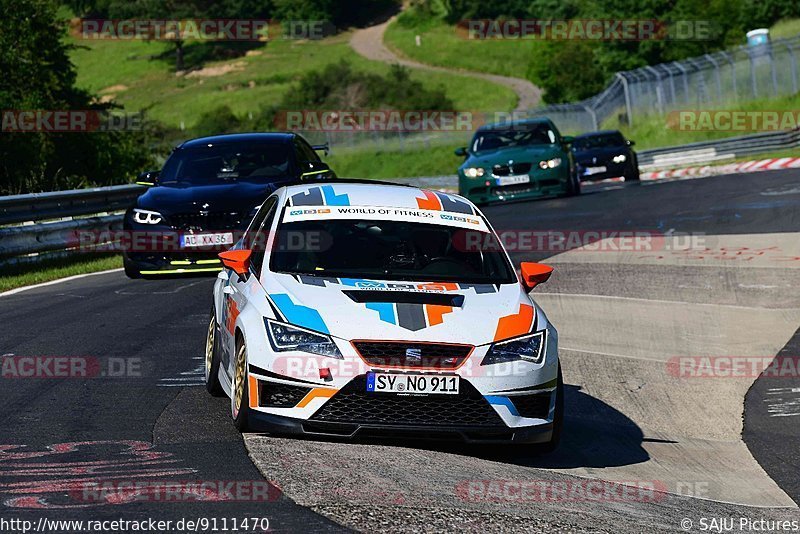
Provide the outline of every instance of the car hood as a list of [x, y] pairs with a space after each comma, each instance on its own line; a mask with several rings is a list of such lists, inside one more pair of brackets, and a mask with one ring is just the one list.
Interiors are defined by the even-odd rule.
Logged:
[[476, 154], [470, 155], [461, 167], [485, 167], [489, 168], [495, 165], [499, 165], [508, 164], [509, 160], [517, 162], [530, 162], [535, 164], [539, 161], [563, 156], [563, 152], [558, 146], [550, 145], [539, 145], [535, 146], [501, 148], [496, 150], [483, 152]]
[[271, 302], [287, 322], [347, 340], [361, 339], [421, 341], [480, 345], [530, 332], [534, 324], [535, 312], [532, 302], [519, 284], [483, 285], [419, 282], [393, 282], [374, 280], [332, 278], [275, 274], [270, 277], [266, 290]]
[[138, 206], [145, 209], [152, 209], [167, 214], [203, 211], [216, 212], [220, 211], [233, 212], [249, 211], [256, 206], [262, 203], [279, 185], [275, 183], [264, 183], [234, 182], [236, 183], [195, 186], [191, 187], [174, 187], [160, 186], [151, 188], [138, 198]]

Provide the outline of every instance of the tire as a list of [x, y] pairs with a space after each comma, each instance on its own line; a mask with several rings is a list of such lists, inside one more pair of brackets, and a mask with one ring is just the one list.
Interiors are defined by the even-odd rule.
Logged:
[[560, 363], [559, 362], [557, 381], [553, 428], [552, 435], [550, 441], [541, 444], [537, 444], [537, 453], [542, 454], [548, 454], [554, 452], [557, 448], [560, 442], [563, 427], [564, 409], [564, 387]]
[[220, 352], [215, 313], [213, 307], [210, 316], [205, 349], [205, 385], [208, 392], [215, 397], [220, 397], [224, 395], [224, 391], [219, 380], [220, 358]]
[[234, 424], [237, 430], [241, 433], [247, 432], [249, 428], [248, 422], [249, 410], [249, 405], [247, 361], [247, 353], [245, 343], [241, 336], [237, 336], [233, 381], [231, 389], [231, 411]]
[[640, 174], [638, 166], [635, 162], [631, 167], [631, 168], [624, 176], [624, 182], [640, 182]]
[[138, 269], [134, 265], [134, 264], [125, 258], [123, 258], [124, 274], [130, 279], [138, 279], [142, 278], [142, 276]]
[[577, 196], [581, 194], [581, 183], [578, 177], [576, 172], [570, 172], [570, 174], [567, 185], [567, 191], [566, 196]]

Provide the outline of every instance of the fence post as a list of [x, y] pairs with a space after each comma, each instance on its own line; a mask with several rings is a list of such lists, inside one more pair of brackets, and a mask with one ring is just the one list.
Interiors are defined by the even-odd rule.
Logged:
[[793, 94], [798, 93], [797, 65], [793, 45], [787, 43], [786, 45], [789, 55], [791, 63], [792, 83], [793, 90]]
[[753, 96], [755, 100], [758, 96], [758, 92], [756, 74], [755, 58], [753, 56], [750, 50], [748, 48], [747, 52], [749, 60], [750, 65], [751, 77], [751, 81]]
[[775, 61], [774, 62], [775, 57], [773, 53], [774, 49], [773, 45], [769, 43], [769, 51], [768, 51], [770, 63], [772, 84], [773, 84], [773, 95], [776, 96], [778, 95], [778, 87], [777, 76], [776, 72]]
[[675, 62], [676, 67], [680, 70], [682, 74], [683, 80], [685, 99], [685, 104], [689, 104], [690, 97], [689, 96], [688, 72], [681, 63]]
[[710, 53], [705, 55], [705, 56], [708, 61], [712, 64], [714, 68], [716, 85], [717, 85], [718, 103], [721, 103], [722, 99], [722, 91], [720, 70], [720, 66]]
[[737, 78], [736, 68], [736, 64], [731, 54], [723, 52], [724, 57], [727, 59], [731, 67], [733, 98], [734, 102], [738, 101]]
[[628, 125], [632, 127], [632, 107], [628, 84], [627, 79], [625, 73], [619, 72], [615, 74], [622, 82], [626, 105], [626, 110], [628, 121]]

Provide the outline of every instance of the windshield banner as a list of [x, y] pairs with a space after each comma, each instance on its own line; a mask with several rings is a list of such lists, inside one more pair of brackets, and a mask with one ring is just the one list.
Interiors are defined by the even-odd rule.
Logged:
[[434, 210], [391, 207], [369, 206], [326, 206], [322, 207], [287, 207], [283, 219], [283, 223], [318, 220], [342, 219], [400, 221], [448, 226], [477, 230], [488, 234], [489, 230], [482, 218], [477, 216]]

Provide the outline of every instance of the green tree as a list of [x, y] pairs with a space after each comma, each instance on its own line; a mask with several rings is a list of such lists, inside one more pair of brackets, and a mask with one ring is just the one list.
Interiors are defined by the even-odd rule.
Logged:
[[[76, 72], [68, 57], [69, 48], [62, 40], [65, 33], [64, 25], [56, 20], [56, 4], [49, 0], [0, 0], [0, 6], [6, 15], [0, 19], [0, 87], [0, 110], [6, 112], [40, 110], [100, 110], [106, 107], [94, 104], [90, 94], [75, 87]], [[7, 194], [75, 187], [90, 183], [97, 184], [120, 183], [151, 159], [145, 132], [52, 133], [38, 132], [14, 133], [3, 131], [0, 135], [0, 193]]]

